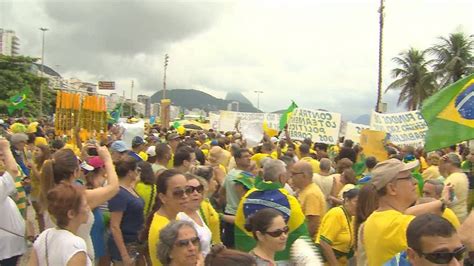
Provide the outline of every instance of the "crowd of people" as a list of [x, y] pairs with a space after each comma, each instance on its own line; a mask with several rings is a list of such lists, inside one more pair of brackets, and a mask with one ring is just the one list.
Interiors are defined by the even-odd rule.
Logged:
[[108, 133], [98, 134], [89, 139], [82, 139], [78, 131], [70, 132], [72, 136], [58, 135], [52, 124], [46, 121], [28, 122], [24, 118], [0, 122], [0, 202], [2, 213], [0, 220], [0, 265], [255, 265], [260, 266], [289, 265], [309, 265], [293, 244], [302, 239], [308, 239], [314, 250], [310, 256], [327, 265], [474, 265], [474, 148], [461, 144], [428, 153], [420, 147], [386, 145], [387, 159], [379, 161], [351, 140], [341, 140], [341, 145], [314, 144], [310, 139], [292, 140], [285, 128], [279, 138], [263, 135], [259, 145], [250, 148], [241, 132], [221, 132], [213, 130], [193, 130], [180, 135], [174, 129], [146, 124], [144, 136], [134, 136], [130, 144], [123, 140], [124, 131], [117, 125], [110, 125]]

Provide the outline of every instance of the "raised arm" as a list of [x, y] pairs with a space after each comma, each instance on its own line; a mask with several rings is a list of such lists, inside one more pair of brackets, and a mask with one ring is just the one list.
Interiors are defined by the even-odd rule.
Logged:
[[105, 146], [100, 146], [96, 145], [97, 150], [100, 158], [104, 161], [107, 180], [108, 181], [106, 186], [90, 190], [86, 190], [86, 197], [89, 205], [91, 209], [93, 209], [100, 205], [109, 200], [117, 194], [119, 190], [119, 184], [117, 175], [109, 152]]

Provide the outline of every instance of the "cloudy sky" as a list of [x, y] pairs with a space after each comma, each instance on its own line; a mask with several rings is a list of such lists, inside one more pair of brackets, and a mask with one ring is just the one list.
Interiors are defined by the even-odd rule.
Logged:
[[[162, 88], [163, 59], [166, 52], [171, 56], [168, 71], [168, 88], [200, 89], [222, 99], [228, 91], [240, 91], [256, 105], [257, 97], [254, 91], [261, 89], [260, 106], [263, 111], [273, 111], [286, 108], [291, 98], [304, 108], [322, 108], [341, 113], [348, 120], [370, 112], [374, 107], [376, 98], [378, 54], [378, 0], [354, 1], [345, 0], [279, 1], [275, 0], [261, 1], [153, 1], [77, 0], [73, 1], [35, 0], [0, 0], [0, 27], [15, 30], [21, 42], [20, 53], [36, 57], [41, 56], [41, 32], [37, 29], [44, 26], [50, 29], [46, 34], [46, 63], [67, 78], [76, 77], [86, 81], [115, 80], [120, 94], [125, 89], [129, 98], [130, 80], [135, 81], [135, 94], [151, 95]], [[394, 66], [390, 59], [410, 47], [423, 49], [437, 42], [437, 37], [458, 31], [473, 34], [474, 23], [472, 19], [473, 1], [447, 0], [386, 0], [384, 42], [384, 87], [391, 83], [390, 71]], [[389, 111], [401, 111], [396, 105], [397, 92], [384, 93], [384, 101], [389, 103]]]

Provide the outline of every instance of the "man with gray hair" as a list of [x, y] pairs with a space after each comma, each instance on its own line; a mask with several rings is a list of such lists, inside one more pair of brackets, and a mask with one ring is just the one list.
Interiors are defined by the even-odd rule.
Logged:
[[428, 197], [436, 199], [440, 199], [442, 195], [442, 192], [444, 188], [444, 183], [443, 185], [442, 181], [435, 179], [429, 179], [424, 182], [423, 191], [423, 197]]
[[242, 198], [238, 207], [235, 219], [235, 248], [242, 251], [248, 252], [254, 248], [256, 244], [255, 240], [245, 228], [245, 222], [248, 218], [259, 210], [266, 208], [272, 208], [281, 212], [289, 228], [288, 238], [286, 247], [284, 251], [277, 252], [275, 256], [275, 261], [288, 261], [290, 257], [290, 248], [294, 241], [301, 236], [309, 236], [305, 222], [304, 224], [305, 217], [298, 201], [295, 197], [289, 194], [283, 187], [287, 180], [287, 172], [285, 163], [282, 160], [270, 159], [264, 163], [263, 170], [263, 181], [255, 183], [255, 188], [248, 191], [246, 195]]
[[440, 173], [447, 179], [444, 182], [445, 185], [450, 184], [453, 186], [454, 193], [456, 197], [456, 201], [454, 201], [450, 207], [462, 223], [466, 218], [468, 214], [467, 205], [468, 194], [469, 186], [469, 182], [466, 174], [462, 171], [461, 166], [461, 159], [458, 154], [454, 153], [449, 153], [441, 158], [439, 169]]
[[29, 177], [30, 173], [30, 169], [27, 166], [27, 162], [25, 152], [25, 148], [27, 144], [28, 138], [28, 136], [24, 133], [15, 133], [10, 137], [11, 149], [12, 152], [17, 163], [20, 167], [22, 171], [25, 176]]
[[[313, 181], [321, 190], [326, 200], [331, 193], [331, 192], [334, 182], [334, 175], [330, 175], [331, 167], [332, 163], [330, 159], [326, 158], [322, 158], [320, 162], [320, 173], [313, 173]], [[326, 202], [328, 207], [329, 205], [330, 207], [330, 203], [327, 199]]]

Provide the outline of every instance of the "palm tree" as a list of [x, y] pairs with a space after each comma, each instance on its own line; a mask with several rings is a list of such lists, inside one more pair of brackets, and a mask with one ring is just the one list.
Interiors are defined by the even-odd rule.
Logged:
[[474, 42], [473, 35], [468, 36], [463, 33], [451, 33], [448, 38], [439, 37], [440, 43], [435, 45], [429, 49], [428, 48], [429, 53], [434, 55], [436, 59], [435, 58], [434, 70], [439, 78], [441, 79], [440, 86], [441, 88], [460, 79], [474, 71], [474, 57], [472, 53], [474, 46]]
[[400, 53], [398, 57], [395, 57], [391, 60], [399, 66], [391, 71], [392, 77], [396, 79], [388, 86], [385, 92], [389, 90], [401, 90], [399, 96], [397, 105], [404, 103], [408, 110], [414, 110], [418, 109], [423, 101], [435, 92], [435, 79], [433, 73], [428, 70], [429, 65], [432, 63], [432, 60], [426, 60], [427, 51], [422, 51], [412, 48], [407, 51]]

